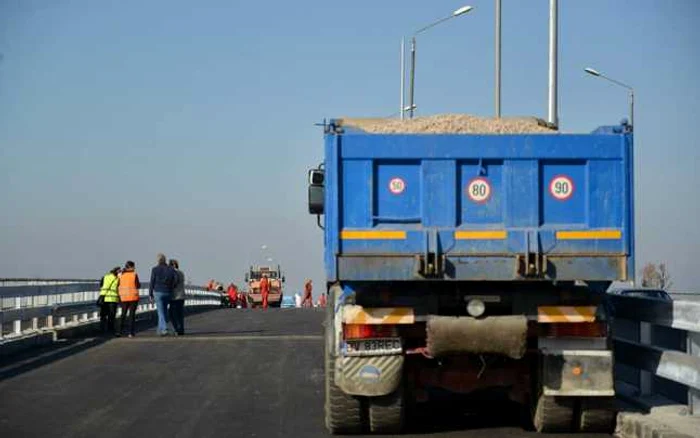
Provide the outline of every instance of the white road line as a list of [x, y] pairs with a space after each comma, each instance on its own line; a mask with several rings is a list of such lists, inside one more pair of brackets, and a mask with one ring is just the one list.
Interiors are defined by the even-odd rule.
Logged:
[[142, 342], [156, 342], [167, 341], [171, 342], [190, 341], [249, 341], [253, 340], [260, 341], [282, 341], [309, 340], [318, 341], [324, 338], [320, 335], [260, 335], [256, 336], [246, 335], [202, 336], [194, 334], [182, 336], [151, 337], [118, 338], [113, 340], [121, 343]]

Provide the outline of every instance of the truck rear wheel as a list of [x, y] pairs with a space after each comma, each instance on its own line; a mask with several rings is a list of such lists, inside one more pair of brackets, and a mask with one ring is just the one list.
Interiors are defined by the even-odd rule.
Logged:
[[370, 431], [373, 433], [388, 434], [396, 434], [401, 432], [404, 424], [405, 401], [404, 392], [400, 386], [399, 389], [393, 393], [385, 396], [375, 397], [369, 398], [369, 415]]
[[612, 433], [615, 427], [616, 421], [616, 412], [614, 399], [610, 398], [603, 398], [593, 397], [591, 398], [582, 398], [580, 404], [581, 408], [578, 418], [578, 427], [581, 432], [597, 432]]
[[574, 418], [574, 402], [573, 398], [565, 398], [540, 395], [534, 407], [533, 418], [533, 423], [536, 431], [541, 432], [571, 432]]
[[[328, 305], [325, 326], [325, 337], [324, 359], [325, 365], [325, 423], [327, 428], [331, 434], [358, 434], [363, 432], [363, 407], [360, 399], [345, 393], [335, 384], [334, 376], [335, 372], [335, 363], [333, 355], [331, 351], [333, 343], [333, 332], [334, 328], [333, 319], [333, 311], [335, 300], [330, 298]], [[334, 299], [332, 291], [330, 296]]]

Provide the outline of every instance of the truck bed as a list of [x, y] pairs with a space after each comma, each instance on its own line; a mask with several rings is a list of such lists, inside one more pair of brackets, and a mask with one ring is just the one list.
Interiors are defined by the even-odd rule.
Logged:
[[632, 135], [625, 126], [602, 127], [590, 134], [436, 134], [370, 133], [333, 121], [326, 128], [325, 141], [326, 267], [328, 281], [475, 280], [506, 281], [519, 279], [613, 281], [634, 278]]

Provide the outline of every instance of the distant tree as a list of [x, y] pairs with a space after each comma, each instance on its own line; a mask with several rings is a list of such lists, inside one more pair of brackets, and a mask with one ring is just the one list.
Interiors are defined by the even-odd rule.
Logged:
[[656, 288], [665, 290], [670, 288], [673, 283], [665, 263], [661, 263], [657, 265], [652, 263], [647, 263], [644, 267], [642, 273], [642, 287]]

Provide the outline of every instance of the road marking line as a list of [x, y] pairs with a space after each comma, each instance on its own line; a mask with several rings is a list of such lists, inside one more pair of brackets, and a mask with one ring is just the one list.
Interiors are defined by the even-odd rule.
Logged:
[[274, 341], [305, 340], [312, 340], [316, 341], [325, 338], [321, 335], [260, 335], [256, 336], [250, 335], [242, 335], [202, 336], [194, 334], [182, 336], [152, 337], [119, 338], [113, 340], [126, 343], [135, 342], [154, 342], [169, 341], [173, 342], [184, 341], [213, 341], [211, 340], [238, 341], [263, 340]]

